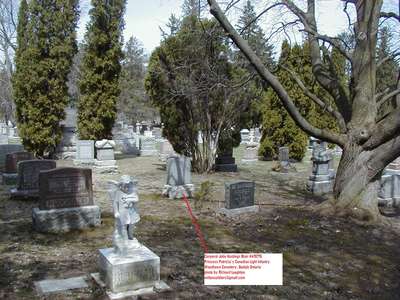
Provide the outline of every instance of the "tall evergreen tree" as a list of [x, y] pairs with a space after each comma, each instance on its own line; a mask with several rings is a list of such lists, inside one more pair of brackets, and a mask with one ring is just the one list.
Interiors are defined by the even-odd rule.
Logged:
[[[309, 45], [306, 41], [302, 46], [295, 45], [292, 49], [286, 41], [282, 45], [281, 54], [276, 75], [288, 91], [302, 116], [307, 117], [313, 125], [337, 131], [337, 125], [335, 120], [329, 115], [324, 115], [321, 108], [307, 98], [304, 92], [293, 77], [294, 75], [302, 81], [307, 90], [322, 99], [325, 99], [330, 105], [334, 105], [332, 100], [316, 81], [313, 75], [309, 53]], [[272, 90], [268, 90], [261, 106], [263, 122], [262, 127], [263, 134], [260, 147], [259, 154], [267, 159], [276, 159], [278, 155], [278, 149], [282, 146], [288, 146], [291, 158], [299, 161], [303, 159], [307, 148], [308, 141], [308, 137], [295, 123], [281, 104], [277, 95]], [[330, 54], [330, 59], [335, 61], [335, 67], [341, 79], [344, 75], [344, 62], [336, 51]]]
[[112, 130], [117, 114], [117, 102], [120, 92], [119, 81], [121, 70], [121, 61], [123, 57], [122, 46], [123, 45], [122, 34], [124, 24], [123, 19], [126, 0], [120, 0], [106, 1], [100, 0], [92, 0], [92, 8], [90, 11], [90, 21], [87, 27], [87, 32], [85, 38], [85, 48], [83, 60], [81, 67], [80, 92], [81, 94], [78, 105], [78, 131], [81, 139], [93, 139], [95, 140], [112, 138]]
[[122, 62], [122, 68], [120, 80], [120, 86], [121, 92], [119, 98], [117, 107], [118, 107], [119, 118], [132, 124], [142, 121], [154, 121], [157, 117], [157, 110], [150, 105], [150, 101], [145, 93], [144, 84], [144, 80], [146, 72], [145, 64], [147, 61], [147, 57], [144, 49], [141, 43], [138, 39], [131, 37], [127, 42], [124, 49], [124, 58]]
[[[257, 19], [257, 14], [251, 1], [247, 1], [243, 8], [243, 12], [238, 19], [237, 28], [243, 38], [247, 41], [249, 45], [259, 56], [265, 64], [272, 68], [274, 67], [273, 52], [273, 46], [269, 44], [265, 38], [265, 35]], [[241, 114], [241, 120], [242, 128], [248, 127], [259, 126], [261, 121], [261, 116], [260, 107], [266, 85], [257, 75], [243, 87], [241, 97], [246, 104], [247, 102], [247, 107]], [[239, 50], [235, 49], [233, 54], [235, 63], [242, 71], [237, 71], [237, 75], [247, 79], [256, 74], [254, 68]]]
[[20, 21], [18, 32], [18, 49], [16, 55], [17, 70], [13, 80], [15, 92], [15, 100], [17, 108], [17, 119], [19, 131], [26, 149], [30, 150], [40, 157], [51, 155], [61, 138], [61, 129], [59, 123], [64, 117], [64, 111], [69, 101], [67, 82], [73, 58], [77, 50], [76, 41], [76, 28], [79, 14], [78, 5], [78, 0], [63, 1], [41, 0], [31, 0], [28, 6], [25, 1], [21, 2]]

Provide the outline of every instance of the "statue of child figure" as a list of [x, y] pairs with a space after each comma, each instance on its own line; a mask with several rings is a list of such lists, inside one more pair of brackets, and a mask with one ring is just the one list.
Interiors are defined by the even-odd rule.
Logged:
[[128, 175], [123, 175], [119, 182], [115, 181], [109, 181], [110, 184], [109, 195], [113, 203], [113, 208], [115, 220], [115, 228], [113, 238], [114, 252], [118, 255], [124, 256], [128, 255], [129, 249], [135, 249], [141, 246], [137, 239], [134, 236], [135, 225], [140, 219], [137, 206], [139, 199], [137, 191], [137, 181]]

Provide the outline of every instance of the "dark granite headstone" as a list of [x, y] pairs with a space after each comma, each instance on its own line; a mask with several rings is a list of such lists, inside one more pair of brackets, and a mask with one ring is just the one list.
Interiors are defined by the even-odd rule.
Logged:
[[5, 173], [17, 173], [17, 166], [18, 162], [28, 160], [33, 160], [34, 158], [33, 154], [29, 152], [14, 152], [6, 155], [5, 168]]
[[25, 161], [20, 161], [18, 164], [18, 170], [17, 189], [11, 190], [11, 196], [38, 196], [39, 182], [39, 175], [40, 171], [42, 171], [56, 168], [56, 162], [53, 160], [29, 160]]
[[39, 209], [44, 210], [66, 208], [86, 206], [93, 205], [92, 173], [91, 169], [75, 168], [59, 168], [52, 170], [44, 171], [40, 172], [39, 179], [39, 194], [40, 198], [39, 203]]
[[10, 153], [22, 151], [24, 150], [22, 145], [8, 144], [3, 144], [5, 145], [0, 145], [0, 170], [4, 170], [5, 165], [6, 155]]
[[235, 181], [237, 182], [225, 183], [225, 207], [228, 209], [232, 209], [250, 206], [254, 206], [255, 204], [254, 200], [255, 188], [255, 183], [251, 181]]
[[233, 152], [231, 148], [230, 150], [226, 151], [223, 153], [218, 154], [218, 156], [215, 161], [215, 171], [218, 172], [237, 172], [237, 166], [235, 163], [235, 159], [233, 156]]

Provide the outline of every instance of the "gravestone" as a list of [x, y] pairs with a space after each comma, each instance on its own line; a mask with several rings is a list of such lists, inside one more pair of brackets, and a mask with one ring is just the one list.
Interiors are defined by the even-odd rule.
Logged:
[[115, 145], [116, 145], [114, 141], [105, 139], [100, 141], [96, 141], [95, 146], [96, 148], [97, 158], [95, 161], [95, 165], [94, 170], [100, 173], [117, 173], [118, 171], [118, 167], [116, 163], [114, 152]]
[[400, 207], [400, 158], [398, 158], [386, 167], [381, 177], [380, 182], [380, 186], [378, 190], [378, 203], [380, 206], [393, 207]]
[[101, 222], [100, 217], [100, 208], [94, 204], [93, 198], [92, 177], [92, 170], [80, 168], [59, 168], [46, 171], [41, 171], [39, 175], [39, 207], [33, 209], [32, 213], [33, 227], [40, 232], [66, 232], [71, 230], [88, 228], [89, 227], [99, 226]]
[[77, 151], [76, 147], [77, 139], [77, 111], [75, 108], [67, 107], [65, 110], [65, 116], [64, 120], [60, 122], [60, 126], [62, 131], [62, 137], [60, 142], [56, 150], [57, 157], [61, 159], [76, 159], [76, 155]]
[[295, 172], [296, 170], [296, 168], [290, 163], [289, 148], [290, 147], [279, 147], [278, 152], [279, 165], [278, 166], [273, 168], [273, 170], [279, 172], [283, 173], [287, 173], [291, 171]]
[[243, 162], [241, 163], [249, 163], [258, 161], [258, 157], [259, 143], [256, 143], [254, 140], [254, 136], [251, 136], [246, 144], [243, 156], [241, 161]]
[[74, 164], [77, 165], [93, 165], [95, 160], [94, 140], [78, 140], [76, 143], [76, 159], [74, 160]]
[[319, 144], [319, 140], [313, 137], [310, 137], [309, 140], [309, 144], [308, 148], [312, 150], [313, 150], [316, 145]]
[[40, 171], [44, 171], [54, 169], [56, 168], [56, 162], [53, 160], [28, 160], [26, 161], [20, 161], [18, 164], [18, 168], [17, 187], [10, 190], [11, 197], [25, 197], [29, 198], [33, 197], [35, 198], [39, 196], [39, 175]]
[[240, 131], [241, 139], [241, 144], [245, 144], [249, 142], [249, 137], [250, 131], [247, 129], [243, 129]]
[[255, 182], [251, 181], [236, 181], [234, 182], [229, 182], [225, 183], [225, 207], [219, 210], [219, 212], [228, 216], [232, 216], [243, 213], [252, 212], [256, 212], [259, 210], [259, 206], [255, 205], [255, 199], [254, 201], [255, 193]]
[[215, 161], [215, 171], [218, 172], [237, 172], [237, 166], [235, 163], [235, 159], [233, 156], [233, 149], [229, 149], [231, 150], [227, 150], [223, 153], [218, 154], [218, 156]]
[[140, 155], [143, 156], [153, 156], [157, 155], [156, 145], [156, 141], [154, 137], [152, 136], [141, 136], [140, 141]]
[[333, 158], [331, 152], [326, 149], [326, 143], [323, 143], [315, 145], [311, 159], [313, 163], [312, 175], [309, 178], [307, 185], [307, 190], [311, 192], [316, 195], [321, 195], [332, 192], [334, 183], [334, 181], [332, 177], [332, 173], [330, 167], [330, 162]]
[[4, 171], [5, 165], [6, 155], [15, 152], [19, 152], [24, 151], [23, 146], [21, 145], [14, 145], [2, 144], [4, 145], [0, 145], [0, 171]]
[[165, 162], [169, 156], [172, 156], [176, 154], [171, 143], [167, 140], [165, 138], [160, 144], [160, 152], [159, 157], [160, 161]]
[[33, 154], [32, 154], [28, 152], [12, 152], [14, 153], [7, 154], [6, 157], [5, 168], [5, 172], [2, 174], [3, 178], [3, 183], [7, 185], [15, 184], [17, 180], [18, 175], [17, 170], [17, 166], [18, 162], [28, 160], [33, 160], [34, 158]]
[[194, 190], [194, 186], [191, 179], [191, 163], [190, 158], [183, 156], [176, 155], [168, 157], [167, 162], [167, 182], [163, 190], [162, 194], [169, 197], [171, 199], [179, 199], [183, 198], [184, 193], [189, 199], [193, 196]]

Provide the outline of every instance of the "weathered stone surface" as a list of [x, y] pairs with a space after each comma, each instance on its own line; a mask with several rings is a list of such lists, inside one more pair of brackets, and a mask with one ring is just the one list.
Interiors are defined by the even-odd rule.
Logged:
[[10, 153], [23, 151], [24, 150], [22, 145], [15, 145], [4, 144], [0, 145], [0, 171], [4, 171], [6, 155]]
[[140, 155], [143, 156], [152, 156], [157, 155], [156, 144], [156, 142], [155, 137], [151, 136], [141, 136], [140, 141]]
[[249, 137], [250, 131], [247, 129], [243, 129], [240, 131], [241, 137], [241, 144], [244, 144], [249, 142]]
[[241, 214], [248, 213], [255, 213], [259, 212], [259, 206], [257, 205], [253, 205], [255, 206], [249, 206], [232, 209], [223, 208], [219, 209], [218, 213], [221, 214], [222, 214], [228, 217], [233, 217]]
[[225, 183], [225, 208], [230, 209], [240, 208], [241, 207], [254, 206], [255, 202], [254, 203], [255, 187], [255, 182], [251, 181], [237, 181], [235, 182], [231, 182]]
[[327, 150], [327, 145], [324, 141], [319, 144], [317, 142], [314, 147], [311, 159], [313, 163], [312, 175], [310, 176], [306, 186], [308, 191], [312, 192], [315, 195], [322, 195], [333, 191], [335, 172], [333, 168], [332, 161], [333, 160], [331, 152]]
[[183, 156], [170, 156], [167, 160], [167, 178], [166, 185], [176, 186], [188, 184], [192, 184], [191, 175], [191, 162], [190, 158]]
[[21, 151], [23, 152], [16, 152], [10, 153], [6, 155], [5, 169], [5, 173], [11, 174], [12, 173], [17, 173], [17, 166], [18, 162], [26, 160], [33, 160], [34, 158], [33, 154], [29, 152]]
[[39, 294], [40, 295], [57, 292], [68, 291], [66, 290], [77, 289], [85, 288], [89, 287], [85, 280], [86, 278], [82, 276], [78, 277], [76, 277], [64, 279], [51, 279], [39, 281], [34, 283], [37, 290]]
[[40, 171], [44, 171], [56, 168], [56, 162], [53, 160], [29, 160], [27, 161], [22, 161], [18, 163], [18, 171], [17, 188], [10, 190], [11, 197], [38, 197], [39, 191], [39, 175]]
[[155, 286], [160, 280], [160, 258], [149, 249], [143, 245], [139, 248], [130, 250], [130, 252], [127, 256], [123, 257], [117, 255], [113, 252], [113, 248], [100, 249], [99, 252], [100, 279], [106, 284], [106, 287], [115, 293]]
[[171, 143], [167, 140], [163, 140], [160, 145], [160, 150], [159, 159], [164, 162], [166, 161], [169, 156], [173, 156], [176, 155], [176, 154]]
[[100, 226], [101, 222], [101, 214], [99, 206], [82, 206], [84, 207], [64, 208], [60, 209], [42, 210], [35, 208], [32, 211], [32, 216], [33, 226], [36, 231], [47, 233], [48, 232], [54, 233], [63, 232], [79, 229], [84, 229], [90, 227]]
[[102, 161], [110, 160], [114, 160], [115, 158], [114, 153], [114, 149], [116, 145], [114, 141], [110, 140], [100, 140], [102, 141], [97, 141], [95, 145], [96, 146], [97, 160]]
[[162, 194], [170, 199], [181, 199], [185, 196], [184, 195], [188, 198], [192, 198], [194, 194], [195, 189], [193, 184], [185, 184], [183, 185], [176, 186], [166, 185], [164, 186]]
[[244, 152], [243, 157], [241, 161], [244, 163], [248, 163], [255, 162], [258, 160], [258, 147], [252, 146], [247, 145]]
[[235, 158], [231, 155], [233, 154], [225, 154], [223, 155], [218, 155], [215, 162], [215, 171], [218, 172], [237, 172], [237, 166], [235, 163]]
[[392, 207], [400, 207], [400, 171], [392, 169], [386, 169], [384, 173], [381, 177], [380, 184], [378, 191], [378, 201], [379, 205], [383, 206]]
[[88, 164], [93, 163], [95, 156], [94, 145], [94, 141], [92, 140], [78, 140], [76, 143], [76, 158], [73, 163], [80, 164]]
[[93, 206], [92, 170], [91, 169], [75, 168], [59, 168], [40, 172], [39, 179], [40, 184], [39, 188], [40, 192], [39, 209], [43, 210], [77, 207], [84, 206]]

